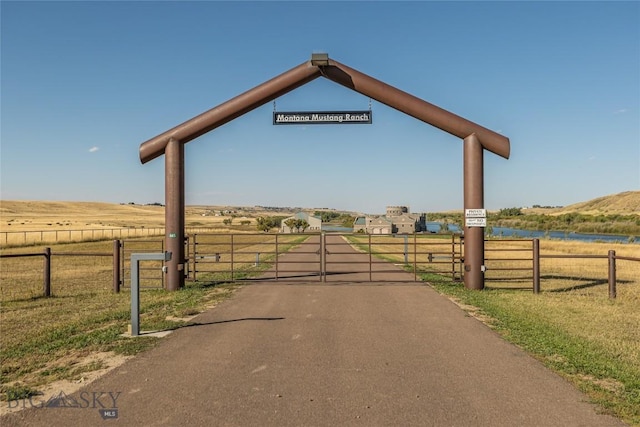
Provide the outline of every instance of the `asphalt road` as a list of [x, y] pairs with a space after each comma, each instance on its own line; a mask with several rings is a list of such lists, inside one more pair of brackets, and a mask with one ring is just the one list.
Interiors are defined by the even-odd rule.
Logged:
[[140, 426], [554, 426], [624, 426], [612, 417], [602, 415], [574, 387], [514, 346], [503, 341], [497, 334], [425, 285], [391, 281], [384, 283], [298, 281], [256, 283], [241, 288], [234, 297], [195, 318], [196, 325], [179, 329], [167, 337], [157, 347], [120, 366], [64, 401], [69, 407], [28, 409], [2, 418], [1, 426], [68, 426], [115, 425]]

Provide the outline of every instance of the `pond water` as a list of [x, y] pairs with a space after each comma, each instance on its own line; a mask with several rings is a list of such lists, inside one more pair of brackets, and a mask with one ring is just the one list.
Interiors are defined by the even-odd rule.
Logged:
[[[617, 235], [579, 233], [556, 231], [536, 231], [494, 226], [492, 229], [492, 236], [508, 238], [510, 237], [527, 238], [547, 238], [563, 240], [575, 240], [589, 242], [598, 241], [605, 242], [628, 243], [631, 236]], [[348, 227], [329, 225], [323, 225], [323, 231], [334, 232], [349, 233], [354, 232], [352, 228]], [[441, 230], [442, 224], [438, 222], [426, 222], [428, 232], [436, 233]], [[448, 228], [451, 232], [460, 233], [461, 231], [457, 225], [449, 224]], [[634, 236], [635, 239], [634, 244], [640, 244], [640, 236]]]
[[[494, 226], [492, 229], [492, 236], [501, 237], [538, 238], [547, 238], [563, 240], [574, 240], [590, 242], [596, 241], [609, 242], [629, 243], [630, 236], [601, 234], [578, 233], [559, 231], [536, 231]], [[441, 224], [436, 222], [427, 222], [427, 229], [431, 232], [437, 232], [441, 229]], [[453, 232], [460, 232], [460, 228], [455, 225], [449, 224], [448, 229]], [[640, 244], [640, 236], [634, 236], [635, 240], [633, 243]]]

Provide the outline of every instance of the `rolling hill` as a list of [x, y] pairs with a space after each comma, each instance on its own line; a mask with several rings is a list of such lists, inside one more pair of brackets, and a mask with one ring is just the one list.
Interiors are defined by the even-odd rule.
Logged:
[[589, 215], [612, 215], [616, 214], [623, 215], [640, 215], [640, 191], [629, 191], [597, 198], [585, 202], [581, 202], [558, 208], [537, 208], [527, 209], [526, 212], [553, 215], [559, 215], [571, 213], [577, 213]]
[[[89, 202], [20, 201], [0, 201], [0, 230], [5, 231], [32, 230], [120, 227], [162, 227], [164, 223], [164, 207], [158, 206]], [[560, 215], [570, 213], [578, 213], [592, 215], [640, 215], [640, 191], [629, 191], [557, 208], [536, 208], [526, 209], [524, 213], [534, 213], [552, 215]], [[186, 206], [186, 226], [220, 226], [224, 217], [213, 214], [230, 207], [198, 206]], [[274, 212], [252, 207], [234, 207], [236, 216], [254, 218], [261, 215], [288, 214], [287, 210]]]

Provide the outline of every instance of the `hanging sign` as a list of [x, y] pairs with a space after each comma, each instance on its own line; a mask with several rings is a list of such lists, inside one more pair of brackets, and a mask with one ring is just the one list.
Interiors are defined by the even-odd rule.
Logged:
[[299, 125], [322, 124], [372, 124], [372, 111], [368, 110], [362, 111], [327, 111], [305, 112], [273, 112], [273, 125]]

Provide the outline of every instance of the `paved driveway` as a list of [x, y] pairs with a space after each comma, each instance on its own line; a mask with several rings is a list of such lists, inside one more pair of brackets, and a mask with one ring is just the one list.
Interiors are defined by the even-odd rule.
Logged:
[[196, 325], [175, 331], [154, 348], [91, 383], [66, 402], [74, 407], [29, 409], [4, 418], [0, 424], [29, 426], [114, 425], [141, 426], [581, 426], [622, 426], [615, 418], [602, 415], [574, 387], [498, 335], [426, 285], [396, 281], [382, 283], [338, 282], [321, 283], [296, 280], [283, 283], [262, 282], [244, 286], [234, 297], [195, 318]]

